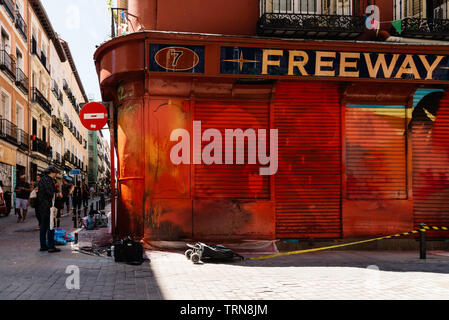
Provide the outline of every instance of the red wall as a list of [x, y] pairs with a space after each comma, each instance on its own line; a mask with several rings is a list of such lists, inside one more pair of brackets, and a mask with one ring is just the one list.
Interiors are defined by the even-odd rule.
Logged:
[[[256, 25], [259, 14], [259, 1], [257, 0], [190, 0], [186, 1], [172, 0], [129, 0], [129, 13], [138, 16], [141, 24], [143, 24], [147, 30], [153, 30], [183, 32], [195, 32], [234, 35], [256, 35]], [[136, 32], [139, 27], [134, 27]], [[139, 25], [134, 22], [133, 25]]]

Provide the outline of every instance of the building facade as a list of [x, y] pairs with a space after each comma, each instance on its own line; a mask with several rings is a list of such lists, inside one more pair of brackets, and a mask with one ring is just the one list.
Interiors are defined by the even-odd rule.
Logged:
[[99, 131], [89, 131], [88, 136], [89, 137], [88, 148], [89, 159], [88, 166], [88, 179], [89, 185], [95, 185], [101, 188], [104, 187], [110, 187], [110, 174], [111, 170], [110, 163], [110, 147], [101, 130]]
[[[6, 0], [1, 2], [0, 9], [1, 45], [0, 52], [0, 179], [4, 186], [4, 191], [12, 192], [18, 176], [25, 174], [28, 181], [34, 181], [38, 175], [51, 164], [65, 170], [65, 161], [63, 157], [65, 149], [65, 136], [63, 121], [63, 111], [72, 105], [69, 100], [65, 101], [62, 94], [63, 78], [67, 77], [74, 88], [77, 103], [83, 103], [87, 100], [67, 45], [59, 39], [40, 1], [30, 0]], [[80, 160], [87, 164], [87, 130], [81, 127], [79, 120], [74, 116], [77, 129], [85, 139], [84, 147], [82, 142], [76, 145]], [[58, 180], [66, 173], [62, 170]], [[88, 172], [85, 166], [82, 171]]]
[[[112, 101], [113, 136], [118, 156], [118, 200], [116, 232], [118, 236], [132, 235], [149, 240], [201, 239], [206, 240], [271, 239], [334, 239], [386, 235], [410, 231], [423, 224], [449, 226], [449, 161], [449, 117], [449, 28], [448, 1], [418, 0], [327, 1], [313, 0], [210, 0], [206, 9], [199, 0], [184, 5], [175, 0], [157, 1], [130, 1], [127, 8], [117, 9], [112, 40], [102, 45], [94, 55], [104, 101]], [[244, 156], [237, 161], [236, 149], [246, 150]], [[270, 148], [269, 152], [256, 156], [256, 141], [258, 151]], [[428, 235], [448, 238], [448, 232]], [[225, 144], [229, 130], [235, 134]], [[225, 155], [229, 147], [232, 157]]]

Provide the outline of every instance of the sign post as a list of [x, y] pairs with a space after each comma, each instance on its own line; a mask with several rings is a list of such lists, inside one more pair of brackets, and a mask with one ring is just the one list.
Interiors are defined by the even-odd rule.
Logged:
[[106, 108], [103, 104], [96, 102], [90, 102], [83, 107], [80, 113], [81, 122], [86, 129], [93, 131], [98, 131], [102, 129], [107, 124], [108, 120], [108, 112]]

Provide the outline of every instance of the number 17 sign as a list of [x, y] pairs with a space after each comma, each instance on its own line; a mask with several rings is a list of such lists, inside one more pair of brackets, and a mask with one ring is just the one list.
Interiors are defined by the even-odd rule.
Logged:
[[93, 131], [97, 131], [102, 129], [107, 124], [108, 120], [108, 113], [106, 108], [103, 104], [96, 102], [90, 102], [83, 107], [80, 113], [81, 122], [86, 129]]

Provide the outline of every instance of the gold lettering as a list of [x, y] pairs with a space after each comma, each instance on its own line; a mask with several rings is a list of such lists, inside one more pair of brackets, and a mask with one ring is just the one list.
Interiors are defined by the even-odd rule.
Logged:
[[316, 54], [316, 62], [315, 75], [318, 76], [335, 76], [335, 70], [322, 70], [323, 67], [333, 67], [333, 65], [334, 61], [324, 61], [321, 59], [325, 57], [328, 58], [335, 58], [336, 56], [336, 52], [325, 52], [317, 51]]
[[427, 71], [427, 73], [426, 80], [430, 80], [433, 79], [433, 73], [436, 68], [444, 57], [445, 56], [437, 56], [437, 57], [432, 65], [430, 65], [425, 55], [419, 55], [420, 58]]
[[357, 62], [355, 61], [350, 62], [345, 59], [351, 58], [356, 59], [360, 59], [360, 53], [341, 52], [340, 55], [340, 69], [339, 76], [344, 77], [359, 77], [360, 72], [359, 70], [355, 71], [347, 71], [348, 67], [349, 68], [357, 69]]
[[417, 69], [412, 55], [406, 55], [406, 57], [399, 70], [395, 78], [400, 79], [401, 79], [403, 74], [412, 74], [414, 77], [414, 79], [421, 79], [419, 73]]
[[[309, 62], [309, 58], [308, 54], [304, 51], [289, 50], [289, 69], [288, 74], [289, 76], [293, 76], [295, 67], [299, 69], [301, 75], [304, 76], [308, 76], [308, 74], [306, 70], [305, 69], [305, 65]], [[302, 60], [298, 61], [299, 60], [295, 60], [296, 57], [302, 57]]]
[[263, 52], [262, 75], [267, 75], [268, 73], [268, 66], [276, 66], [280, 67], [280, 59], [278, 60], [269, 60], [268, 58], [271, 56], [283, 56], [283, 50], [268, 50], [264, 49]]
[[364, 53], [364, 55], [366, 62], [369, 74], [371, 78], [377, 78], [380, 67], [382, 67], [383, 72], [385, 78], [390, 78], [399, 57], [399, 54], [394, 54], [390, 64], [388, 67], [385, 58], [385, 54], [379, 54], [376, 63], [374, 67], [373, 67], [370, 55], [369, 53]]

